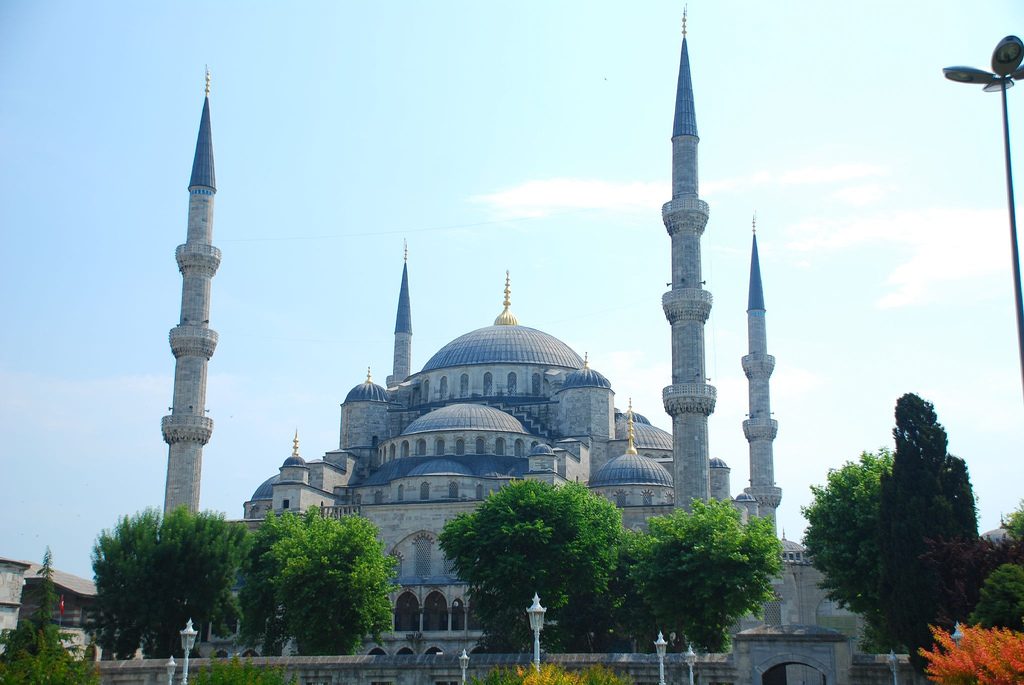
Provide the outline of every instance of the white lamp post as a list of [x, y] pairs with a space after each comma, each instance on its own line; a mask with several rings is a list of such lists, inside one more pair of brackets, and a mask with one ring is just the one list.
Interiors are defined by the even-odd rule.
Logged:
[[659, 630], [658, 638], [654, 643], [657, 653], [659, 664], [659, 685], [666, 685], [665, 679], [664, 660], [666, 651], [667, 643], [664, 639], [662, 632]]
[[893, 650], [891, 650], [887, 658], [892, 674], [893, 685], [898, 685], [897, 668], [898, 670], [898, 659]]
[[964, 636], [962, 631], [960, 622], [958, 621], [955, 625], [954, 631], [951, 636], [953, 640], [958, 648]]
[[195, 643], [197, 632], [193, 627], [192, 619], [189, 618], [184, 629], [180, 631], [181, 642], [184, 653], [184, 660], [182, 681], [182, 685], [188, 685], [189, 659], [189, 654]]
[[688, 666], [689, 678], [689, 685], [694, 685], [694, 675], [693, 671], [696, 655], [692, 648], [692, 644], [688, 644], [687, 652], [683, 655]]
[[461, 679], [462, 685], [466, 685], [466, 675], [469, 662], [470, 658], [465, 649], [463, 649], [461, 654], [458, 658], [461, 670]]
[[174, 660], [172, 655], [166, 663], [165, 667], [167, 675], [167, 685], [173, 685], [173, 678], [176, 668], [176, 664]]
[[526, 609], [529, 619], [531, 627], [534, 633], [534, 664], [536, 672], [540, 672], [540, 644], [539, 640], [540, 632], [543, 628], [544, 620], [546, 609], [540, 605], [538, 593], [535, 593], [532, 605]]

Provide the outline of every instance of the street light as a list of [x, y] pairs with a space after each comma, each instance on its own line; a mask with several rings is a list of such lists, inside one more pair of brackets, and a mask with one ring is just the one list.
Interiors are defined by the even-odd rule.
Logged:
[[173, 678], [176, 668], [176, 664], [174, 660], [172, 655], [166, 663], [165, 667], [167, 675], [167, 685], [173, 685]]
[[192, 619], [189, 618], [184, 629], [180, 631], [181, 642], [184, 653], [184, 660], [182, 681], [182, 685], [188, 685], [189, 658], [189, 654], [195, 643], [197, 632], [193, 627]]
[[666, 649], [668, 643], [664, 640], [662, 632], [659, 630], [658, 639], [654, 643], [657, 652], [659, 664], [659, 685], [666, 685], [665, 678], [664, 661]]
[[962, 631], [960, 621], [955, 623], [954, 631], [951, 636], [953, 640], [957, 647], [959, 647], [964, 636]]
[[898, 663], [898, 659], [896, 655], [892, 649], [887, 658], [892, 673], [892, 677], [893, 685], [898, 685], [897, 671]]
[[689, 676], [689, 685], [694, 685], [694, 676], [693, 671], [696, 655], [692, 648], [692, 644], [688, 643], [687, 652], [683, 655], [688, 666]]
[[538, 593], [535, 593], [532, 605], [526, 609], [529, 619], [531, 627], [534, 633], [534, 665], [537, 672], [540, 672], [540, 644], [539, 640], [540, 632], [543, 629], [544, 617], [546, 609], [540, 605]]
[[458, 658], [461, 670], [461, 679], [462, 685], [466, 685], [466, 675], [469, 662], [470, 658], [465, 649], [463, 649], [461, 654]]
[[1024, 383], [1024, 302], [1022, 294], [1020, 259], [1015, 217], [1015, 208], [1011, 164], [1006, 91], [1014, 85], [1014, 81], [1024, 78], [1024, 70], [1021, 65], [1024, 54], [1024, 43], [1017, 36], [1007, 36], [999, 42], [992, 55], [992, 68], [994, 73], [971, 67], [959, 66], [944, 68], [943, 72], [946, 78], [957, 82], [983, 85], [983, 90], [987, 92], [1001, 91], [1005, 163], [1014, 279], [1018, 344], [1021, 362], [1022, 383]]

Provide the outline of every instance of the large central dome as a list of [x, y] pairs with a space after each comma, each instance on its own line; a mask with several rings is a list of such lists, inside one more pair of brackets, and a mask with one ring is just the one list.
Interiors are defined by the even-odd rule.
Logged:
[[538, 365], [577, 369], [583, 366], [583, 359], [563, 342], [548, 334], [529, 327], [514, 325], [494, 325], [476, 330], [459, 337], [441, 348], [423, 367], [423, 372], [466, 365], [512, 363]]

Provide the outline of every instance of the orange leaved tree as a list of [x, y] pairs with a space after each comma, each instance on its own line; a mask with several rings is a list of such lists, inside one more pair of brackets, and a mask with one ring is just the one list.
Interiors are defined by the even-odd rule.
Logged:
[[957, 645], [947, 631], [931, 626], [934, 644], [931, 650], [920, 649], [920, 653], [927, 662], [925, 671], [931, 681], [946, 685], [1018, 685], [1024, 681], [1024, 634], [1003, 628], [961, 627], [963, 637]]

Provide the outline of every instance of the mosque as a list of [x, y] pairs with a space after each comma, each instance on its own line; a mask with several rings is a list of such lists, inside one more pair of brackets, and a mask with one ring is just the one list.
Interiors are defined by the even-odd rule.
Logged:
[[[503, 307], [491, 324], [460, 335], [434, 353], [419, 370], [412, 369], [412, 314], [408, 258], [403, 265], [397, 305], [392, 372], [381, 385], [369, 374], [350, 390], [341, 405], [339, 446], [314, 460], [301, 457], [297, 434], [292, 452], [270, 478], [253, 477], [254, 493], [243, 506], [245, 521], [254, 527], [270, 512], [300, 512], [317, 505], [328, 516], [363, 515], [377, 526], [388, 553], [398, 559], [397, 591], [393, 594], [394, 628], [379, 644], [366, 643], [366, 654], [456, 653], [480, 637], [467, 590], [436, 543], [444, 524], [458, 514], [473, 511], [488, 495], [515, 479], [532, 479], [554, 484], [578, 481], [619, 507], [626, 527], [643, 528], [647, 518], [687, 506], [694, 498], [730, 500], [744, 516], [774, 517], [783, 493], [773, 479], [773, 442], [778, 428], [770, 407], [769, 381], [776, 360], [767, 351], [766, 312], [755, 234], [752, 246], [747, 310], [749, 353], [740, 360], [749, 383], [749, 415], [741, 427], [749, 444], [750, 484], [734, 495], [726, 462], [709, 457], [707, 425], [716, 403], [716, 389], [707, 383], [704, 330], [713, 302], [701, 275], [700, 241], [709, 217], [708, 205], [698, 196], [698, 138], [686, 35], [683, 31], [672, 135], [672, 193], [661, 213], [670, 240], [671, 284], [663, 299], [672, 349], [672, 375], [663, 391], [664, 410], [673, 418], [671, 434], [656, 427], [615, 394], [613, 383], [557, 337], [523, 324], [513, 312], [510, 281], [506, 273]], [[212, 245], [213, 205], [216, 191], [208, 81], [191, 177], [187, 241], [176, 250], [183, 283], [180, 323], [169, 334], [176, 362], [173, 406], [161, 425], [169, 448], [165, 511], [183, 504], [198, 510], [202, 449], [212, 435], [213, 421], [205, 414], [206, 366], [215, 349], [218, 335], [209, 327], [211, 281], [220, 261], [220, 251]], [[737, 629], [760, 625], [823, 624], [852, 631], [855, 619], [828, 603], [799, 544], [784, 540], [785, 571], [763, 619], [749, 619]]]

